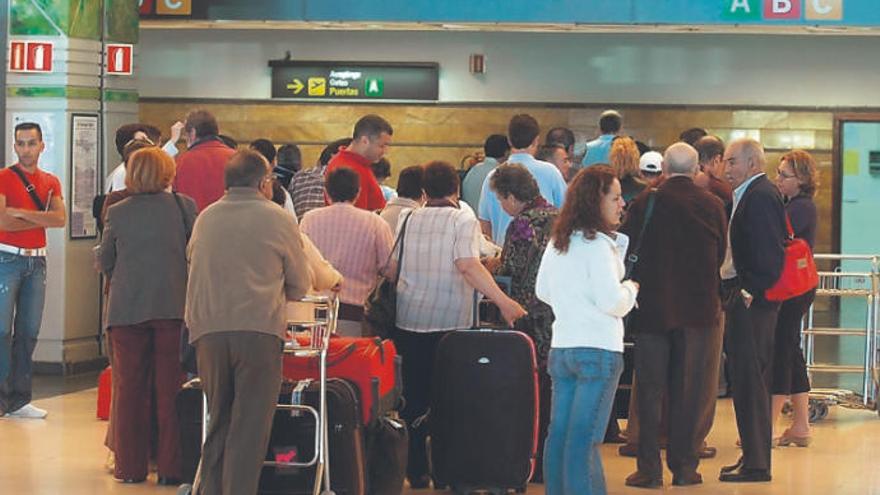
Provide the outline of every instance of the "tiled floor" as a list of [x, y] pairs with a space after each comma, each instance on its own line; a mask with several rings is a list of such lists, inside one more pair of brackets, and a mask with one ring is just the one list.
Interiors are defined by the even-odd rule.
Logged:
[[[158, 488], [152, 480], [140, 485], [122, 485], [115, 483], [103, 469], [105, 450], [102, 445], [106, 425], [94, 418], [96, 392], [94, 388], [81, 390], [78, 383], [57, 386], [57, 391], [69, 393], [36, 400], [36, 404], [51, 411], [46, 421], [0, 419], [0, 494], [72, 495], [176, 493], [174, 488]], [[734, 444], [736, 437], [730, 400], [720, 400], [716, 425], [709, 442], [718, 447], [719, 455], [700, 466], [707, 483], [691, 488], [666, 487], [664, 491], [730, 495], [774, 494], [824, 495], [837, 494], [880, 495], [880, 420], [876, 412], [849, 410], [835, 407], [827, 419], [817, 424], [814, 430], [814, 443], [809, 449], [791, 447], [774, 450], [773, 483], [734, 485], [715, 482], [719, 466], [734, 461], [739, 454]], [[634, 460], [616, 456], [616, 446], [603, 446], [603, 453], [610, 494], [642, 494], [651, 492], [624, 487], [623, 480], [634, 468]], [[540, 495], [545, 492], [540, 485], [531, 485], [528, 495]], [[444, 493], [427, 491], [406, 491], [406, 495]], [[667, 472], [666, 483], [672, 482]]]

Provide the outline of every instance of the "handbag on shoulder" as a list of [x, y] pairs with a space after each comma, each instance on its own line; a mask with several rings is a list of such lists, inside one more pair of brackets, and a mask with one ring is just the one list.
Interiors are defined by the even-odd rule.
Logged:
[[785, 259], [782, 272], [774, 286], [765, 291], [765, 297], [768, 301], [781, 302], [802, 295], [818, 286], [818, 274], [813, 255], [808, 243], [802, 239], [795, 238], [789, 217], [786, 214], [786, 223], [788, 235], [785, 241]]
[[396, 249], [398, 252], [396, 273], [394, 279], [388, 279], [380, 274], [375, 285], [365, 301], [362, 328], [364, 336], [375, 336], [384, 339], [388, 338], [393, 334], [396, 323], [396, 309], [397, 283], [399, 279], [403, 263], [404, 238], [407, 225], [412, 213], [411, 211], [404, 220], [400, 233], [393, 246], [385, 265], [387, 267]]

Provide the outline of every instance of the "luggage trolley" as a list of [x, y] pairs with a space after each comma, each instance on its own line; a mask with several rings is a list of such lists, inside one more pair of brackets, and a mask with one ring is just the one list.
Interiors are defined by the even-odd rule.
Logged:
[[[815, 301], [808, 311], [806, 321], [802, 330], [802, 344], [808, 372], [811, 376], [816, 373], [843, 374], [863, 374], [862, 390], [814, 389], [810, 391], [810, 422], [825, 419], [832, 404], [854, 409], [880, 410], [878, 402], [878, 388], [880, 384], [880, 358], [878, 318], [880, 307], [880, 255], [815, 254], [814, 259], [838, 265], [833, 271], [819, 271], [819, 283], [815, 297], [863, 299], [866, 303], [864, 328], [815, 327], [814, 323]], [[817, 336], [831, 336], [851, 338], [860, 337], [864, 340], [864, 352], [862, 365], [820, 364], [815, 362], [815, 341]], [[840, 265], [845, 262], [854, 262], [870, 266], [869, 271], [846, 271]]]
[[[288, 307], [288, 336], [284, 344], [284, 354], [306, 359], [317, 359], [319, 364], [319, 404], [317, 408], [302, 404], [276, 404], [277, 409], [308, 414], [315, 419], [314, 455], [312, 459], [302, 462], [265, 461], [264, 466], [280, 468], [315, 468], [315, 477], [313, 495], [335, 495], [330, 486], [330, 472], [328, 442], [328, 421], [326, 393], [327, 375], [327, 356], [330, 336], [335, 332], [339, 305], [337, 297], [333, 296], [306, 296]], [[178, 490], [178, 495], [188, 495], [196, 493], [199, 476], [197, 472], [195, 485], [182, 485]], [[307, 345], [298, 342], [293, 336], [295, 330], [306, 330], [311, 334]], [[203, 394], [202, 442], [207, 435], [207, 399]], [[291, 306], [296, 306], [298, 310], [291, 310]], [[309, 311], [302, 310], [309, 307]]]

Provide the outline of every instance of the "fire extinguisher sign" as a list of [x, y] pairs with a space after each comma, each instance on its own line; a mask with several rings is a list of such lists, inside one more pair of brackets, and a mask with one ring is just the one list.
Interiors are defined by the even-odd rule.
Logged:
[[129, 44], [106, 44], [105, 54], [106, 73], [109, 75], [132, 75], [133, 71], [133, 45]]
[[9, 45], [8, 68], [10, 72], [29, 73], [51, 73], [53, 70], [53, 52], [54, 46], [53, 42], [11, 40]]

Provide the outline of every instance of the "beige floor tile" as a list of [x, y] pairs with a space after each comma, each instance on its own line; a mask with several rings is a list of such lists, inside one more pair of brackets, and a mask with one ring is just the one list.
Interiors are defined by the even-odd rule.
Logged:
[[[0, 419], [0, 494], [54, 495], [59, 494], [74, 495], [175, 493], [175, 489], [157, 487], [153, 479], [142, 485], [120, 485], [103, 470], [105, 424], [94, 418], [96, 390], [92, 389], [37, 401], [36, 404], [50, 411], [46, 421]], [[722, 484], [716, 481], [719, 467], [735, 460], [739, 453], [735, 446], [736, 435], [730, 400], [720, 400], [716, 425], [709, 439], [710, 444], [718, 447], [718, 457], [704, 463], [701, 468], [705, 481], [704, 485], [682, 489], [668, 486], [663, 491], [684, 493], [745, 495], [772, 494], [824, 495], [833, 494], [880, 495], [880, 419], [876, 413], [835, 407], [827, 419], [814, 426], [814, 444], [808, 448], [786, 447], [774, 451], [773, 483], [760, 484]], [[606, 445], [602, 449], [610, 494], [643, 494], [652, 492], [624, 487], [622, 479], [634, 469], [635, 460], [616, 456], [616, 445]], [[540, 485], [531, 485], [528, 495], [540, 495], [545, 493]], [[428, 491], [407, 491], [406, 495], [445, 493]], [[672, 476], [666, 473], [667, 486]]]

